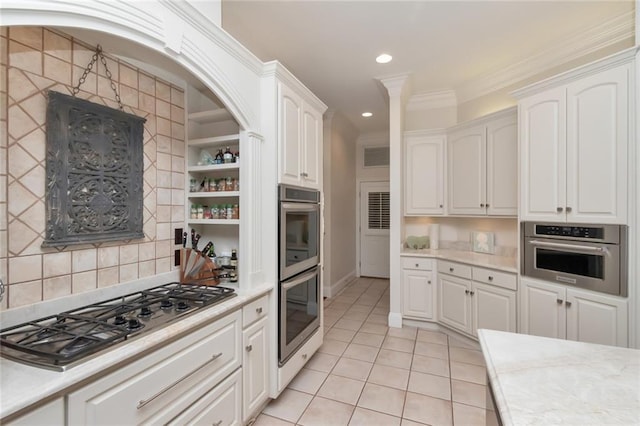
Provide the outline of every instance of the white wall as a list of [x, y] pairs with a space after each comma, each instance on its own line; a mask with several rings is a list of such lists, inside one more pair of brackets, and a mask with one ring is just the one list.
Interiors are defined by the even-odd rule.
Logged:
[[356, 238], [357, 234], [355, 208], [355, 200], [357, 200], [355, 162], [356, 164], [356, 147], [357, 131], [341, 114], [329, 112], [325, 114], [324, 131], [324, 168], [323, 172], [324, 180], [325, 218], [324, 267], [323, 285], [325, 297], [332, 297], [349, 281], [355, 276], [356, 262]]

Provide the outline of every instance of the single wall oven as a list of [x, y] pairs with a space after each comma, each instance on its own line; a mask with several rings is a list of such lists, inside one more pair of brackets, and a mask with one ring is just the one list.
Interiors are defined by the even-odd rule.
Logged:
[[627, 297], [627, 227], [623, 225], [608, 225], [522, 222], [522, 258], [521, 267], [523, 275], [619, 296]]
[[318, 191], [281, 184], [279, 188], [279, 300], [279, 362], [282, 366], [290, 357], [320, 326], [321, 303], [320, 296], [320, 270], [319, 266], [320, 254], [320, 195]]

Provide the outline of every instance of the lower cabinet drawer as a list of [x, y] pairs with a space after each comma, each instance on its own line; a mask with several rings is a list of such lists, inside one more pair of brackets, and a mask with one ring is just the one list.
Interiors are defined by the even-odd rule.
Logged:
[[165, 423], [186, 409], [241, 365], [241, 313], [239, 310], [207, 326], [202, 328], [185, 337], [167, 345], [111, 374], [68, 395], [68, 408], [69, 424], [114, 424]]
[[498, 271], [476, 267], [474, 265], [472, 273], [474, 281], [482, 282], [488, 284], [512, 290], [517, 290], [517, 280], [516, 275]]
[[455, 276], [466, 279], [471, 279], [472, 274], [471, 270], [471, 266], [466, 265], [458, 263], [441, 260], [438, 260], [438, 272], [447, 274]]
[[241, 425], [242, 388], [241, 370], [238, 370], [204, 396], [195, 404], [168, 423], [170, 425], [181, 425], [190, 424], [224, 426], [233, 425]]
[[246, 327], [252, 324], [256, 321], [266, 316], [268, 311], [268, 296], [265, 295], [243, 307], [242, 311], [243, 321], [243, 327], [247, 328]]
[[402, 257], [402, 269], [428, 270], [432, 270], [434, 266], [434, 259], [430, 258], [412, 257]]

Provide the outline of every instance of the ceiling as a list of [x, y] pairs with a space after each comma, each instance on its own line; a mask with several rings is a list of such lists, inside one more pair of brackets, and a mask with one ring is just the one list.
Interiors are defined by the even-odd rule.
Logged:
[[[377, 78], [405, 73], [410, 73], [412, 94], [448, 90], [458, 91], [474, 81], [500, 71], [515, 63], [521, 63], [587, 31], [634, 10], [634, 1], [410, 1], [272, 1], [222, 0], [222, 27], [263, 61], [279, 60], [323, 101], [329, 108], [341, 113], [363, 134], [384, 131], [388, 129], [388, 104], [386, 92]], [[376, 64], [375, 57], [382, 53], [392, 54], [394, 60], [387, 64]], [[360, 116], [363, 111], [372, 111], [373, 117], [366, 119]]]

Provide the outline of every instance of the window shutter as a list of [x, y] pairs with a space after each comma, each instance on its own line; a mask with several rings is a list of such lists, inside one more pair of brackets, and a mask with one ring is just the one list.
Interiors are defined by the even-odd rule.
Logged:
[[370, 192], [368, 195], [368, 229], [388, 230], [390, 227], [390, 196], [389, 192]]

